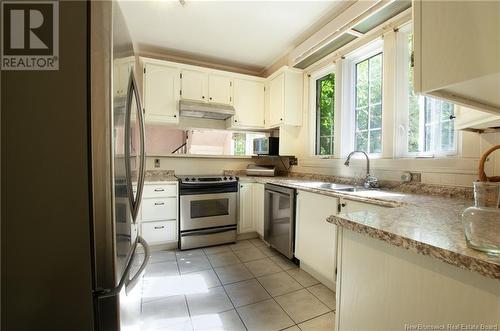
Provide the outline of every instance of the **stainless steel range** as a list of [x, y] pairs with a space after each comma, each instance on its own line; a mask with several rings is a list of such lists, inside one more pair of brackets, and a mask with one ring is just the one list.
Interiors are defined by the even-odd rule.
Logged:
[[235, 242], [236, 240], [237, 218], [237, 205], [238, 177], [228, 176], [183, 176], [179, 178], [180, 185], [180, 249], [182, 250]]

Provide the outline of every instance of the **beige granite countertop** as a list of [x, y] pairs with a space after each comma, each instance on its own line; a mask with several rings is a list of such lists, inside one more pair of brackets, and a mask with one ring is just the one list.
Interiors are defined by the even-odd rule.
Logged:
[[[354, 212], [347, 214], [332, 214], [327, 221], [350, 230], [384, 241], [396, 246], [421, 254], [429, 256], [458, 267], [476, 272], [484, 276], [500, 280], [500, 257], [487, 254], [467, 247], [461, 220], [462, 211], [473, 204], [468, 191], [452, 187], [437, 187], [433, 188], [423, 185], [419, 188], [414, 185], [403, 185], [390, 189], [386, 189], [355, 193], [339, 193], [325, 189], [309, 188], [303, 184], [319, 180], [294, 177], [257, 177], [241, 176], [239, 181], [270, 183], [336, 197], [341, 197], [351, 200], [375, 204], [393, 208], [384, 208], [373, 211]], [[438, 192], [445, 196], [427, 194], [429, 191]], [[410, 192], [419, 192], [419, 190], [425, 194], [407, 193]], [[457, 197], [450, 198], [445, 195]]]
[[[461, 221], [461, 214], [465, 208], [473, 205], [471, 188], [448, 187], [419, 184], [418, 183], [398, 184], [383, 183], [384, 189], [351, 193], [334, 191], [326, 189], [314, 188], [303, 185], [313, 182], [329, 182], [345, 184], [353, 184], [350, 179], [328, 176], [301, 174], [292, 174], [288, 176], [274, 177], [261, 177], [247, 176], [232, 172], [226, 171], [227, 175], [239, 175], [240, 182], [271, 183], [320, 194], [389, 207], [371, 211], [354, 212], [347, 214], [332, 214], [326, 221], [356, 232], [365, 234], [376, 239], [382, 240], [396, 246], [421, 254], [429, 256], [458, 267], [476, 272], [487, 277], [500, 280], [500, 257], [486, 254], [467, 247]], [[146, 181], [177, 181], [174, 172], [169, 170], [147, 170], [146, 175]]]

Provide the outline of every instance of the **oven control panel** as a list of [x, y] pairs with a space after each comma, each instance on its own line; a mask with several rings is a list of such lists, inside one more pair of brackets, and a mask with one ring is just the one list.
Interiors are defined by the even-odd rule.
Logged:
[[207, 184], [225, 182], [237, 182], [240, 178], [236, 176], [192, 176], [186, 175], [184, 176], [179, 176], [181, 183], [199, 183], [197, 184], [205, 183]]

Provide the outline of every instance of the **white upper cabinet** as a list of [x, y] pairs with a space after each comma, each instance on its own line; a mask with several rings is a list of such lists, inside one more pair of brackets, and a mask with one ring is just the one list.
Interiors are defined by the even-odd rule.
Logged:
[[434, 1], [414, 0], [413, 14], [414, 32], [415, 91], [421, 93], [446, 99], [462, 105], [492, 113], [500, 113], [500, 1]]
[[287, 67], [284, 67], [269, 77], [269, 123], [268, 127], [275, 127], [281, 125], [302, 126], [302, 114], [303, 106], [302, 102], [303, 92], [303, 75], [302, 71], [295, 69], [291, 69]]
[[194, 101], [203, 102], [207, 101], [207, 97], [208, 75], [204, 72], [192, 70], [182, 70], [182, 77], [181, 75], [182, 86], [181, 88], [182, 92], [181, 96], [183, 100], [190, 100]]
[[160, 123], [178, 123], [179, 117], [178, 103], [180, 94], [180, 70], [177, 68], [155, 63], [144, 63], [144, 99], [145, 117], [147, 122]]
[[244, 79], [235, 79], [233, 84], [234, 86], [234, 98], [233, 102], [236, 114], [232, 119], [229, 119], [231, 128], [264, 128], [265, 123], [264, 118], [265, 99], [264, 96], [264, 82]]
[[133, 70], [135, 66], [135, 57], [126, 57], [128, 58], [119, 59], [115, 60], [113, 66], [113, 96], [125, 96], [127, 93], [128, 83], [130, 75], [131, 70]]
[[209, 74], [208, 79], [208, 90], [209, 102], [213, 103], [226, 104], [232, 104], [232, 84], [233, 86], [232, 78], [225, 76], [215, 75]]
[[456, 130], [461, 130], [482, 131], [491, 128], [500, 127], [500, 115], [497, 115], [460, 106], [455, 107], [455, 116], [454, 125]]

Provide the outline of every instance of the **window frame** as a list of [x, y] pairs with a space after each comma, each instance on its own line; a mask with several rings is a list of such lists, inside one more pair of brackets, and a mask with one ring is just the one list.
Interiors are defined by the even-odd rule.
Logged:
[[[338, 104], [338, 97], [339, 73], [335, 64], [331, 63], [313, 72], [309, 76], [309, 98], [310, 102], [309, 109], [309, 132], [314, 133], [309, 135], [310, 136], [309, 153], [311, 157], [325, 159], [338, 157], [339, 151], [338, 153], [339, 129], [338, 122], [340, 118], [337, 109], [339, 109]], [[316, 154], [317, 139], [319, 132], [317, 121], [318, 117], [317, 100], [317, 81], [329, 74], [335, 74], [334, 104], [333, 135], [334, 142], [333, 145], [333, 154], [325, 155]]]
[[[396, 111], [396, 121], [395, 126], [396, 132], [394, 141], [396, 154], [395, 157], [400, 158], [441, 158], [454, 157], [459, 154], [459, 135], [458, 130], [454, 129], [454, 145], [453, 150], [447, 151], [439, 150], [416, 152], [411, 152], [408, 150], [409, 110], [409, 104], [408, 67], [410, 63], [410, 55], [408, 47], [408, 38], [412, 31], [412, 27], [411, 22], [400, 27], [397, 32], [396, 39], [396, 102], [397, 106]], [[425, 145], [425, 106], [426, 98], [438, 99], [430, 96], [418, 95], [419, 111], [419, 146]], [[451, 103], [454, 107], [454, 113], [458, 108], [451, 102], [447, 100], [441, 100]]]
[[382, 95], [381, 108], [382, 115], [381, 126], [381, 151], [377, 153], [367, 153], [370, 158], [381, 158], [383, 154], [384, 138], [384, 85], [384, 44], [383, 39], [379, 38], [357, 49], [353, 52], [346, 56], [342, 68], [343, 72], [342, 87], [342, 139], [342, 147], [341, 156], [346, 157], [351, 151], [355, 150], [356, 116], [356, 65], [379, 54], [382, 54], [382, 82], [381, 91]]

